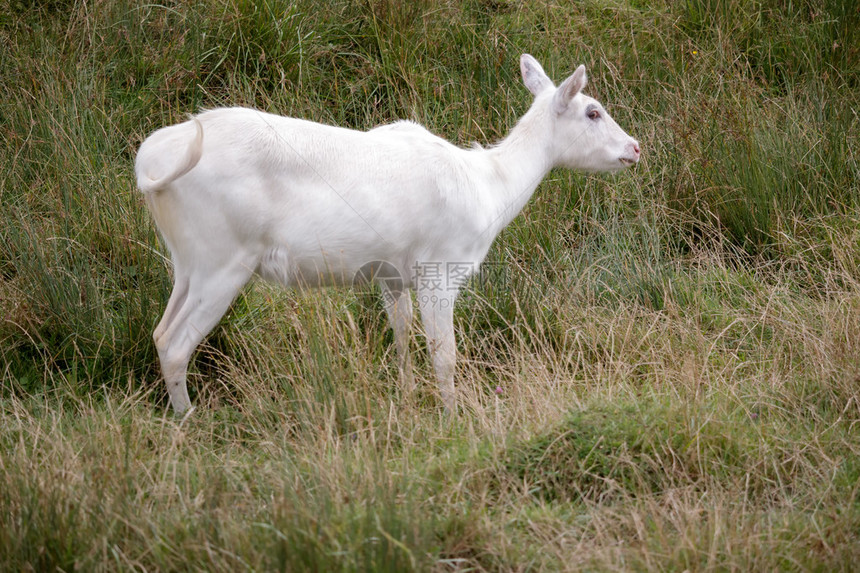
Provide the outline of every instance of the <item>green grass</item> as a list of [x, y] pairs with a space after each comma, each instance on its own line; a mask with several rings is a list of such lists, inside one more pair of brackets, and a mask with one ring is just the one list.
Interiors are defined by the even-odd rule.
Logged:
[[[500, 1], [326, 3], [234, 0], [161, 3], [13, 1], [0, 17], [0, 338], [0, 570], [372, 570], [852, 571], [860, 554], [860, 128], [860, 14], [850, 2], [745, 1], [528, 3]], [[197, 410], [185, 421], [170, 415], [150, 336], [170, 293], [170, 263], [133, 181], [133, 154], [149, 132], [207, 107], [239, 104], [360, 129], [407, 117], [458, 144], [491, 143], [504, 135], [530, 104], [516, 62], [523, 51], [534, 54], [557, 81], [585, 62], [590, 76], [588, 89], [643, 146], [642, 163], [615, 177], [553, 172], [492, 249], [481, 277], [472, 281], [456, 309], [462, 413], [453, 420], [442, 415], [420, 333], [413, 342], [418, 392], [400, 393], [391, 335], [373, 294], [340, 290], [296, 294], [258, 283], [248, 287], [194, 358], [189, 385]]]

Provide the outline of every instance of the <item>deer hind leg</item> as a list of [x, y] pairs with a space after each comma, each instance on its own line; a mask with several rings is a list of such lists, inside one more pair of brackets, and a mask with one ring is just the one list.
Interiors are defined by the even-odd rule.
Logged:
[[179, 273], [178, 267], [175, 272], [174, 285], [164, 312], [160, 321], [153, 332], [153, 338], [155, 341], [159, 340], [176, 317], [179, 310], [184, 304], [188, 294], [189, 286], [189, 276]]
[[221, 319], [240, 290], [249, 280], [256, 265], [239, 259], [221, 267], [199, 268], [186, 275], [178, 267], [176, 275], [177, 280], [164, 315], [153, 336], [172, 407], [177, 415], [184, 413], [191, 405], [187, 390], [186, 379], [188, 364], [197, 346]]

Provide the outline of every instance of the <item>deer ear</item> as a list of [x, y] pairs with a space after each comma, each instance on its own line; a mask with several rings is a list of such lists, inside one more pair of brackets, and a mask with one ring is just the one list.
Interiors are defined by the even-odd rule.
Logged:
[[554, 85], [547, 75], [540, 64], [535, 58], [528, 54], [523, 54], [520, 59], [520, 65], [523, 81], [525, 85], [533, 95], [537, 95], [549, 87]]
[[555, 112], [559, 114], [564, 112], [573, 98], [580, 93], [587, 83], [586, 69], [584, 65], [580, 65], [572, 75], [565, 80], [557, 90], [554, 96], [553, 105]]

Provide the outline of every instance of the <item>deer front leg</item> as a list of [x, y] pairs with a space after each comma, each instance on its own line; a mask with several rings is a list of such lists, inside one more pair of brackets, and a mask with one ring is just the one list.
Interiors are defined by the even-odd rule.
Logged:
[[393, 330], [396, 350], [398, 358], [398, 368], [403, 391], [408, 394], [414, 390], [415, 385], [409, 351], [411, 328], [413, 317], [413, 310], [411, 292], [407, 289], [393, 290], [383, 285], [383, 301], [390, 325]]
[[453, 322], [453, 310], [456, 294], [452, 292], [440, 292], [423, 290], [418, 292], [418, 300], [427, 343], [442, 400], [446, 410], [450, 413], [455, 414], [457, 410], [457, 397], [454, 382], [454, 376], [456, 360], [456, 343]]

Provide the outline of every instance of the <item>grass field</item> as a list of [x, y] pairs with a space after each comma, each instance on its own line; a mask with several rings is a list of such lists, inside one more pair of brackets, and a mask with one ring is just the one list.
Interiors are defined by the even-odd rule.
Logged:
[[[860, 557], [860, 7], [855, 2], [752, 0], [525, 2], [502, 0], [310, 2], [231, 0], [150, 3], [119, 0], [13, 0], [0, 19], [0, 331], [0, 570], [571, 571], [851, 571]], [[392, 338], [374, 293], [341, 290], [295, 293], [256, 283], [246, 289], [197, 354], [189, 380], [196, 411], [184, 421], [170, 415], [150, 336], [170, 293], [170, 263], [134, 183], [132, 158], [147, 133], [209, 106], [240, 105], [361, 129], [405, 117], [462, 146], [499, 141], [530, 104], [517, 67], [520, 53], [533, 53], [557, 81], [584, 62], [590, 75], [588, 90], [643, 147], [641, 164], [615, 177], [552, 171], [524, 211], [493, 245], [480, 280], [472, 280], [457, 309], [461, 413], [453, 418], [443, 414], [419, 332], [413, 341], [418, 393], [400, 395]]]

